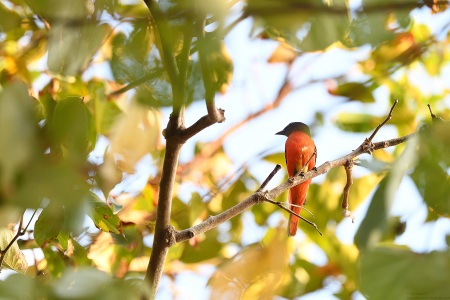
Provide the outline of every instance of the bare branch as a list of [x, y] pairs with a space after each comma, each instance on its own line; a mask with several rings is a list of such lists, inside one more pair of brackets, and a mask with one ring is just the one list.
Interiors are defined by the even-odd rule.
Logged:
[[307, 223], [314, 227], [318, 232], [321, 236], [323, 235], [319, 229], [318, 228], [316, 224], [310, 221], [305, 218], [294, 212], [288, 208], [284, 206], [284, 203], [275, 201], [269, 199], [265, 199], [265, 201], [275, 205], [286, 211], [291, 214], [296, 216]]
[[354, 218], [351, 212], [351, 211], [348, 210], [349, 204], [348, 198], [350, 189], [353, 183], [352, 170], [354, 164], [354, 160], [350, 160], [346, 163], [345, 167], [347, 182], [344, 188], [342, 206], [342, 214], [344, 217], [348, 217], [352, 219], [352, 223], [354, 223]]
[[392, 106], [390, 111], [388, 115], [384, 121], [376, 127], [376, 128], [372, 134], [367, 140], [370, 142], [372, 142], [373, 139], [378, 132], [380, 128], [386, 124], [392, 117], [392, 113], [394, 109], [398, 102], [398, 99], [395, 99], [393, 106]]

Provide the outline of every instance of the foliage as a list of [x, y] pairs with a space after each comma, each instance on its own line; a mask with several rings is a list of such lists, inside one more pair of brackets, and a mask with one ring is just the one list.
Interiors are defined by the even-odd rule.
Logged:
[[[277, 207], [266, 203], [256, 205], [246, 212], [205, 233], [171, 247], [165, 263], [164, 277], [174, 282], [180, 274], [213, 264], [215, 270], [208, 282], [212, 299], [277, 297], [294, 298], [337, 283], [336, 298], [348, 299], [358, 292], [371, 299], [385, 298], [387, 290], [393, 299], [421, 296], [430, 298], [448, 295], [449, 250], [418, 253], [398, 243], [407, 221], [391, 214], [391, 207], [401, 196], [395, 194], [403, 179], [410, 177], [428, 209], [427, 224], [450, 217], [449, 181], [450, 113], [448, 106], [449, 85], [427, 92], [417, 81], [442, 82], [448, 72], [450, 57], [449, 23], [437, 31], [413, 16], [416, 12], [436, 16], [448, 14], [447, 5], [429, 1], [386, 1], [364, 0], [356, 6], [348, 0], [328, 1], [295, 0], [283, 1], [254, 0], [240, 1], [131, 1], [6, 0], [0, 4], [0, 250], [4, 250], [15, 235], [13, 225], [25, 210], [40, 212], [29, 231], [9, 248], [1, 266], [26, 275], [14, 274], [0, 282], [0, 299], [69, 299], [112, 298], [136, 299], [149, 291], [143, 280], [152, 249], [149, 240], [153, 240], [164, 157], [172, 155], [159, 136], [169, 113], [191, 112], [195, 102], [210, 104], [215, 95], [227, 94], [232, 77], [234, 60], [228, 55], [226, 36], [243, 21], [252, 23], [251, 41], [269, 40], [278, 46], [266, 63], [282, 64], [288, 69], [285, 83], [272, 103], [258, 103], [262, 109], [241, 120], [232, 119], [228, 129], [214, 141], [198, 138], [194, 147], [182, 149], [189, 159], [181, 161], [177, 169], [171, 213], [171, 224], [178, 230], [189, 228], [239, 203], [258, 189], [260, 176], [250, 167], [256, 162], [270, 171], [270, 163], [284, 164], [283, 153], [259, 154], [262, 149], [254, 149], [256, 159], [241, 168], [235, 167], [224, 138], [256, 118], [269, 118], [267, 113], [280, 105], [295, 88], [296, 63], [305, 57], [327, 55], [338, 52], [358, 56], [354, 69], [359, 76], [349, 73], [316, 78], [311, 70], [311, 82], [320, 82], [336, 110], [333, 124], [342, 133], [351, 133], [358, 137], [371, 131], [385, 118], [370, 109], [382, 103], [378, 94], [383, 91], [389, 99], [401, 100], [390, 123], [400, 137], [420, 129], [414, 138], [390, 151], [377, 150], [370, 161], [360, 161], [370, 172], [356, 177], [350, 192], [350, 206], [353, 211], [366, 201], [369, 207], [356, 233], [353, 244], [345, 244], [336, 235], [336, 228], [349, 220], [342, 217], [340, 205], [346, 178], [343, 168], [330, 170], [323, 179], [310, 185], [307, 207], [315, 216], [314, 222], [325, 233], [323, 237], [305, 223], [300, 225], [300, 238], [286, 238], [284, 218]], [[310, 109], [313, 98], [296, 105], [311, 116], [315, 115], [313, 134], [322, 125], [324, 112]], [[128, 185], [144, 164], [151, 174], [145, 185], [133, 190]], [[248, 244], [248, 218], [265, 233], [259, 242]], [[306, 250], [312, 246], [324, 256], [324, 262], [317, 262]], [[243, 104], [227, 109], [227, 114], [241, 116], [245, 113]], [[431, 119], [427, 104], [442, 118]], [[356, 103], [362, 111], [347, 110], [349, 103]], [[246, 139], [266, 139], [266, 131]], [[36, 261], [27, 270], [26, 254]]]

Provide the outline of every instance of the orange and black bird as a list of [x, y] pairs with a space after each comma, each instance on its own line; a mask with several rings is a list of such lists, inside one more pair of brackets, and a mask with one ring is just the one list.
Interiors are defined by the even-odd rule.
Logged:
[[[311, 137], [309, 128], [306, 124], [299, 122], [293, 122], [288, 125], [281, 131], [276, 133], [276, 135], [283, 135], [287, 136], [285, 147], [285, 155], [287, 170], [290, 178], [303, 173], [309, 171], [315, 167], [317, 156], [317, 152], [315, 144]], [[300, 214], [301, 209], [305, 202], [308, 189], [311, 182], [311, 179], [291, 188], [289, 192], [289, 197], [290, 209], [296, 213]], [[288, 236], [295, 236], [297, 231], [298, 217], [291, 214], [289, 219]]]

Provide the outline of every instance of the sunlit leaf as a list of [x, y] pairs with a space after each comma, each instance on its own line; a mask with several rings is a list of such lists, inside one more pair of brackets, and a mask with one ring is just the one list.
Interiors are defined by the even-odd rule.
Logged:
[[[126, 113], [122, 117], [118, 119], [112, 130], [111, 143], [111, 147], [104, 166], [106, 168], [110, 164], [116, 164], [121, 171], [129, 173], [134, 173], [134, 168], [137, 162], [146, 154], [155, 149], [158, 144], [161, 128], [160, 113], [154, 110], [146, 108], [140, 105], [133, 104]], [[108, 175], [117, 176], [114, 172], [113, 174], [104, 174], [107, 178]]]
[[[15, 271], [20, 273], [25, 274], [28, 268], [28, 264], [26, 260], [25, 256], [20, 249], [16, 240], [5, 254], [2, 263], [1, 268], [5, 267], [9, 269], [15, 270]], [[15, 235], [9, 228], [0, 227], [0, 250], [3, 252], [13, 239]]]
[[122, 113], [121, 109], [118, 106], [114, 101], [108, 101], [106, 97], [106, 92], [105, 87], [102, 83], [98, 82], [91, 82], [90, 87], [90, 95], [92, 95], [94, 99], [90, 103], [93, 114], [95, 124], [96, 132], [99, 134], [108, 135], [110, 132], [113, 125], [117, 119]]
[[121, 221], [118, 216], [114, 214], [110, 207], [96, 195], [90, 192], [89, 201], [88, 200], [89, 207], [88, 214], [93, 221], [96, 227], [106, 232], [110, 232], [118, 234], [122, 232], [122, 226]]
[[247, 247], [234, 257], [221, 265], [209, 281], [209, 285], [211, 288], [211, 297], [215, 299], [243, 298], [246, 299], [264, 299], [272, 298], [283, 279], [287, 276], [288, 250], [287, 235], [284, 228], [278, 228], [269, 230], [261, 244], [254, 244]]
[[373, 130], [380, 122], [380, 118], [367, 113], [356, 113], [344, 112], [340, 113], [335, 117], [334, 122], [338, 128], [346, 131], [357, 132], [368, 132]]

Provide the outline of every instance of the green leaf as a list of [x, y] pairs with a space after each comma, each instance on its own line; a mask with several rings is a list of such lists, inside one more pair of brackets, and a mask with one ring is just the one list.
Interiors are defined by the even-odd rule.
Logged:
[[363, 11], [357, 15], [357, 18], [353, 19], [349, 28], [347, 39], [345, 41], [345, 45], [350, 47], [361, 46], [365, 44], [370, 44], [373, 46], [375, 46], [386, 41], [393, 39], [396, 35], [391, 31], [387, 30], [387, 22], [389, 14], [384, 11], [366, 12]]
[[93, 22], [73, 26], [62, 23], [58, 23], [52, 26], [50, 32], [48, 50], [48, 66], [49, 70], [67, 78], [78, 75], [87, 68], [93, 56], [101, 46], [104, 38], [110, 33], [111, 29], [108, 24], [97, 24]]
[[35, 135], [37, 131], [34, 122], [34, 107], [25, 85], [17, 81], [10, 84], [6, 84], [0, 92], [0, 166], [1, 170], [0, 177], [0, 183], [3, 187], [10, 182], [20, 169], [25, 167], [32, 157], [36, 144]]
[[94, 221], [95, 226], [105, 232], [111, 232], [117, 234], [122, 234], [122, 226], [121, 221], [118, 216], [114, 214], [110, 207], [96, 195], [92, 192], [88, 194], [88, 204], [89, 208], [88, 213], [89, 217]]
[[[217, 240], [218, 234], [217, 229], [212, 229], [204, 234], [204, 238], [198, 237], [194, 238], [193, 242], [197, 241], [197, 243], [193, 245], [186, 245], [180, 260], [185, 263], [196, 263], [208, 260], [209, 259], [216, 258], [221, 256], [220, 252], [221, 252], [223, 245]], [[200, 242], [199, 238], [203, 239]]]
[[46, 247], [42, 249], [45, 259], [47, 262], [46, 273], [51, 274], [53, 278], [54, 277], [56, 278], [61, 276], [63, 272], [66, 268], [66, 264], [65, 260], [66, 258], [62, 252], [61, 251], [52, 249], [54, 247]]
[[69, 243], [70, 247], [67, 255], [73, 259], [77, 266], [80, 266], [91, 265], [92, 263], [91, 259], [88, 258], [88, 251], [80, 244], [75, 240], [73, 238], [69, 238]]
[[[28, 265], [25, 256], [20, 249], [18, 245], [16, 240], [8, 250], [5, 255], [0, 268], [6, 267], [20, 273], [25, 274], [28, 268]], [[6, 249], [6, 248], [13, 239], [15, 235], [9, 228], [0, 227], [0, 250], [2, 251]]]
[[89, 86], [90, 94], [94, 99], [89, 102], [92, 110], [94, 119], [95, 127], [97, 134], [108, 135], [119, 116], [122, 114], [122, 111], [114, 101], [109, 101], [106, 97], [106, 93], [104, 84], [100, 82], [91, 82]]
[[49, 299], [49, 288], [44, 284], [40, 281], [35, 278], [28, 277], [21, 274], [12, 274], [5, 279], [0, 281], [0, 294], [3, 299], [11, 299], [15, 300], [26, 299]]
[[20, 16], [16, 13], [7, 9], [1, 2], [0, 4], [0, 31], [5, 32], [6, 32], [10, 30], [18, 28], [20, 26], [21, 20]]
[[276, 164], [280, 164], [281, 166], [285, 166], [285, 154], [281, 152], [279, 153], [275, 153], [267, 155], [261, 158], [264, 159], [266, 161]]
[[349, 25], [349, 12], [345, 1], [332, 1], [324, 2], [316, 1], [292, 0], [290, 1], [250, 0], [246, 9], [247, 14], [256, 17], [256, 24], [261, 24], [268, 36], [276, 40], [282, 39], [297, 48], [304, 51], [310, 51], [323, 50], [331, 45], [344, 39]]
[[335, 125], [342, 130], [346, 131], [355, 132], [369, 132], [373, 130], [380, 122], [380, 118], [370, 114], [362, 113], [356, 113], [344, 112], [338, 114], [334, 121]]
[[388, 290], [389, 298], [394, 299], [429, 298], [434, 299], [444, 298], [450, 295], [450, 280], [448, 267], [450, 264], [450, 252], [434, 252], [423, 254], [415, 253], [404, 247], [394, 246], [381, 246], [369, 251], [362, 256], [360, 269], [361, 279], [360, 283], [361, 287], [361, 292], [369, 299], [384, 299]]
[[45, 248], [46, 245], [57, 238], [61, 231], [64, 226], [65, 220], [65, 213], [64, 208], [60, 205], [56, 204], [52, 202], [47, 207], [43, 209], [37, 220], [35, 224], [34, 231], [34, 237], [37, 243], [41, 248]]
[[332, 94], [341, 96], [349, 98], [351, 100], [359, 101], [363, 103], [371, 103], [376, 102], [372, 94], [373, 90], [374, 90], [374, 86], [367, 87], [365, 84], [357, 82], [349, 82], [339, 85], [337, 88]]
[[64, 150], [68, 150], [66, 153], [72, 157], [79, 158], [79, 156], [84, 159], [87, 154], [91, 151], [95, 143], [96, 136], [95, 136], [92, 116], [82, 98], [76, 97], [68, 97], [57, 102], [51, 124], [51, 130], [56, 141], [60, 143]]
[[418, 154], [417, 165], [412, 175], [413, 180], [427, 205], [437, 214], [443, 216], [450, 216], [450, 180], [448, 172], [450, 165], [449, 151], [450, 147], [450, 123], [446, 122], [436, 123], [431, 126], [423, 128], [419, 133], [419, 137], [420, 141]]
[[356, 234], [354, 240], [355, 244], [360, 250], [374, 247], [378, 242], [389, 239], [392, 240], [397, 231], [399, 220], [390, 216], [389, 213], [397, 190], [404, 176], [413, 163], [415, 153], [416, 139], [410, 139], [404, 152], [393, 165], [392, 169], [380, 183], [370, 203], [367, 213]]
[[189, 228], [191, 224], [190, 223], [190, 210], [189, 206], [182, 202], [179, 198], [175, 197], [172, 202], [171, 219], [171, 221], [176, 223], [178, 225], [178, 229], [182, 229]]

